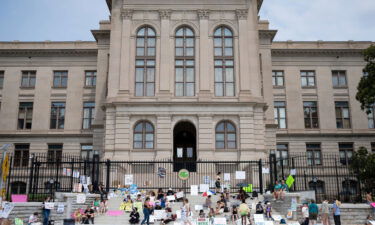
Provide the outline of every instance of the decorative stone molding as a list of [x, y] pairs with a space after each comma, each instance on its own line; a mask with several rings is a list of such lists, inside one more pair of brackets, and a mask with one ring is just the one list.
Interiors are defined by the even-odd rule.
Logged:
[[123, 19], [127, 19], [128, 20], [132, 19], [132, 18], [134, 11], [133, 9], [123, 9], [121, 15]]
[[240, 21], [241, 20], [247, 19], [248, 13], [248, 9], [237, 9], [236, 12], [237, 17]]
[[159, 16], [161, 20], [166, 19], [170, 19], [171, 14], [171, 10], [159, 10]]
[[197, 12], [199, 19], [204, 20], [202, 19], [207, 19], [205, 20], [209, 19], [210, 10], [198, 10]]

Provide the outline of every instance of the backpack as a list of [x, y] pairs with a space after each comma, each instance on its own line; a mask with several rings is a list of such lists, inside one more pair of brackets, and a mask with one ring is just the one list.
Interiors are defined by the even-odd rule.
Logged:
[[216, 188], [220, 188], [220, 181], [217, 180], [215, 183]]

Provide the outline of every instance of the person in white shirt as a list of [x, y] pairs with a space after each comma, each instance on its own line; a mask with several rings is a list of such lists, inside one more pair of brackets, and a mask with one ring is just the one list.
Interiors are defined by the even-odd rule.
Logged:
[[304, 220], [302, 224], [300, 225], [309, 225], [309, 212], [308, 203], [304, 203], [302, 209], [302, 213]]
[[38, 212], [34, 212], [29, 218], [28, 223], [28, 225], [34, 225], [39, 224], [40, 221], [38, 215], [39, 217], [39, 213]]

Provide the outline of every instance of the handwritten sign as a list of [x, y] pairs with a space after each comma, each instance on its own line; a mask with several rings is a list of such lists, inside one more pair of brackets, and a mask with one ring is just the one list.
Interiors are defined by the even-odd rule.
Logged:
[[48, 209], [53, 210], [55, 205], [53, 202], [45, 202], [44, 205], [45, 209]]
[[176, 198], [179, 199], [184, 197], [184, 193], [182, 190], [181, 192], [177, 192], [176, 194]]
[[133, 174], [126, 174], [125, 177], [125, 185], [132, 185], [133, 183]]
[[86, 195], [84, 194], [78, 194], [77, 197], [76, 201], [78, 204], [82, 204], [86, 202]]
[[209, 219], [205, 218], [197, 218], [196, 224], [199, 225], [209, 225]]
[[12, 196], [11, 194], [12, 202], [27, 202], [27, 195], [17, 195], [13, 194]]
[[236, 179], [241, 179], [239, 180], [246, 179], [246, 175], [245, 171], [236, 171], [236, 175], [235, 173], [236, 177]]
[[224, 173], [224, 181], [230, 181], [230, 173]]
[[64, 213], [64, 204], [60, 204], [62, 203], [58, 204], [57, 211], [57, 213], [61, 214]]
[[215, 218], [214, 219], [214, 225], [226, 225], [227, 223], [226, 218], [222, 217], [217, 217]]
[[191, 196], [197, 196], [198, 194], [198, 185], [191, 185]]
[[202, 192], [206, 192], [209, 191], [209, 185], [207, 184], [200, 184], [199, 188], [200, 190], [198, 191]]
[[154, 210], [154, 216], [156, 220], [160, 220], [166, 218], [166, 215], [165, 210]]
[[172, 196], [167, 196], [167, 200], [170, 201], [175, 201], [176, 200], [175, 196], [171, 195]]

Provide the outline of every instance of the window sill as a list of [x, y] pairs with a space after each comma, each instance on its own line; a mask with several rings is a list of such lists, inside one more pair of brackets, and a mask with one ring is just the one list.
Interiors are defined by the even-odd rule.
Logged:
[[348, 89], [348, 86], [333, 86], [333, 89]]
[[302, 86], [302, 89], [316, 89], [316, 86]]
[[273, 89], [285, 89], [285, 86], [273, 86]]
[[95, 89], [97, 87], [95, 86], [84, 86], [84, 89]]
[[34, 87], [30, 87], [20, 86], [20, 89], [27, 90], [31, 90], [35, 89], [35, 85]]
[[57, 87], [53, 86], [50, 88], [55, 89], [67, 89], [67, 87]]
[[216, 152], [228, 152], [226, 151], [237, 152], [238, 151], [237, 147], [236, 149], [215, 149]]

